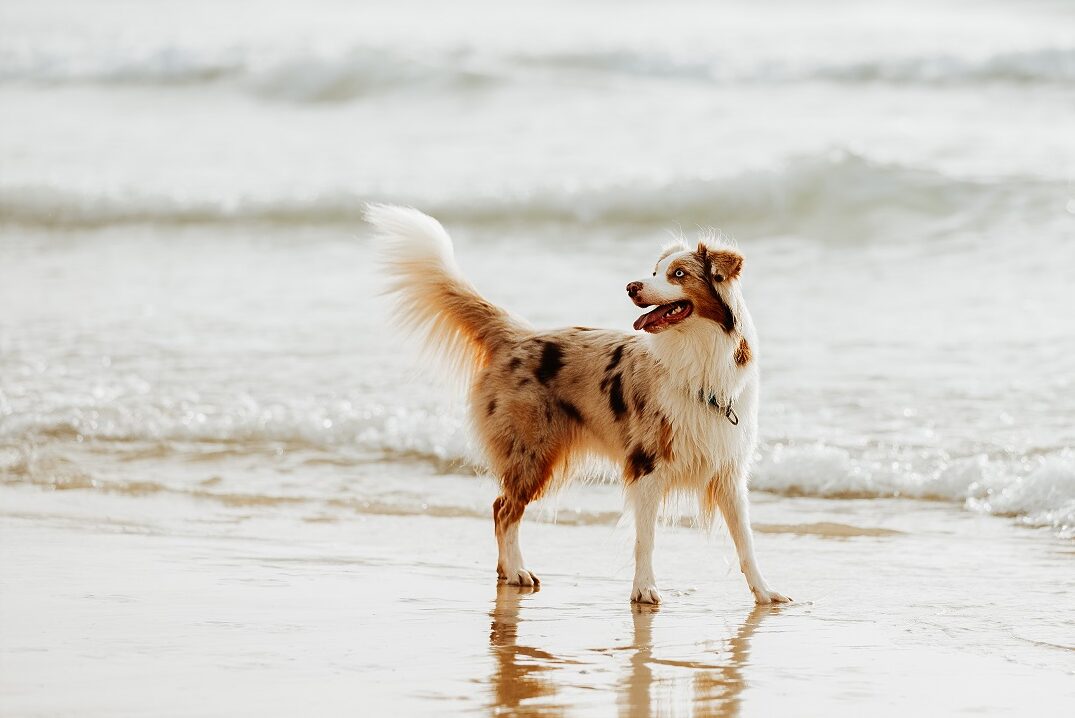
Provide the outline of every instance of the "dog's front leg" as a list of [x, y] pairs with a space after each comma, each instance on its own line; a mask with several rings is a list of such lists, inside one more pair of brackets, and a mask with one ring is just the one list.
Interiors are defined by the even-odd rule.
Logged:
[[736, 548], [741, 568], [757, 604], [781, 603], [790, 602], [791, 599], [769, 588], [760, 570], [754, 551], [752, 530], [749, 518], [749, 507], [745, 477], [737, 477], [718, 493], [718, 505], [725, 520]]
[[659, 604], [661, 597], [656, 585], [652, 561], [656, 523], [660, 498], [655, 492], [656, 487], [652, 476], [633, 482], [628, 488], [628, 495], [635, 519], [636, 530], [635, 553], [635, 572], [631, 600], [638, 603]]

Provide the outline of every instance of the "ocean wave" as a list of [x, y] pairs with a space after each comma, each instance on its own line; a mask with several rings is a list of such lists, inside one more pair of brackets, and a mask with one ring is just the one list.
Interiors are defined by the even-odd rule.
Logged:
[[[204, 405], [135, 408], [111, 405], [45, 414], [0, 416], [0, 476], [16, 482], [57, 484], [51, 488], [97, 488], [97, 484], [73, 461], [69, 473], [36, 458], [72, 447], [128, 460], [153, 459], [205, 462], [286, 455], [311, 458], [298, 467], [328, 465], [346, 467], [424, 463], [443, 473], [469, 475], [483, 473], [480, 453], [471, 442], [461, 410], [421, 409], [375, 405], [356, 408], [346, 404], [297, 406], [263, 405], [249, 399], [243, 406], [215, 410]], [[801, 441], [763, 443], [752, 477], [752, 489], [783, 495], [838, 499], [904, 498], [959, 503], [972, 510], [1015, 519], [1029, 526], [1048, 527], [1064, 538], [1075, 538], [1075, 453], [1068, 447], [1022, 455], [981, 452], [965, 456], [927, 455], [896, 446], [858, 450]], [[110, 487], [113, 491], [149, 492], [138, 482], [129, 489]], [[611, 471], [603, 471], [604, 479], [616, 480]], [[219, 500], [242, 501], [242, 496]]]
[[605, 185], [544, 187], [445, 197], [408, 196], [375, 191], [361, 192], [332, 188], [303, 195], [219, 196], [197, 198], [147, 194], [135, 189], [125, 193], [80, 193], [48, 186], [11, 186], [0, 188], [0, 223], [61, 228], [84, 228], [128, 224], [345, 224], [362, 225], [362, 208], [367, 200], [416, 206], [444, 221], [471, 224], [510, 222], [665, 224], [672, 221], [702, 225], [750, 223], [855, 226], [875, 219], [880, 227], [890, 220], [969, 218], [980, 222], [1018, 208], [1044, 217], [1063, 211], [1069, 195], [1065, 182], [1013, 177], [984, 180], [952, 177], [939, 172], [874, 161], [849, 152], [834, 152], [792, 158], [776, 168], [746, 171], [735, 175], [682, 177], [668, 180], [633, 179]]
[[1030, 50], [999, 53], [975, 57], [962, 57], [951, 54], [930, 54], [917, 56], [853, 59], [840, 62], [803, 60], [764, 60], [745, 65], [720, 56], [703, 56], [628, 50], [598, 51], [517, 57], [516, 61], [528, 66], [694, 80], [718, 83], [781, 83], [823, 81], [842, 83], [876, 83], [942, 85], [993, 83], [1026, 84], [1066, 84], [1075, 79], [1075, 48], [1040, 48]]
[[820, 78], [850, 82], [884, 82], [906, 84], [944, 85], [990, 83], [1037, 84], [1068, 84], [1075, 80], [1075, 50], [1068, 48], [1051, 48], [1020, 52], [1009, 52], [973, 59], [949, 55], [939, 55], [881, 60], [871, 60], [819, 67], [816, 73]]
[[320, 53], [298, 48], [285, 54], [257, 48], [189, 48], [170, 46], [138, 49], [93, 49], [83, 53], [50, 52], [34, 48], [0, 53], [0, 82], [51, 86], [78, 85], [173, 88], [206, 85], [230, 85], [246, 93], [268, 99], [301, 103], [315, 103], [347, 101], [400, 88], [441, 86], [456, 89], [492, 81], [500, 74], [486, 68], [465, 51], [447, 51], [439, 53], [407, 53], [372, 47], [355, 47], [339, 53]]
[[765, 448], [762, 460], [756, 468], [752, 482], [754, 488], [783, 495], [828, 498], [875, 498], [896, 497], [957, 502], [977, 511], [1017, 519], [1026, 525], [1051, 527], [1065, 538], [1075, 537], [1075, 451], [1063, 449], [1033, 456], [991, 457], [985, 453], [933, 462], [920, 468], [890, 455], [867, 457], [841, 448], [824, 445], [789, 446], [777, 444]]
[[446, 468], [477, 464], [478, 460], [469, 443], [461, 414], [441, 408], [412, 408], [371, 403], [357, 407], [346, 401], [321, 403], [295, 401], [287, 404], [261, 401], [249, 396], [233, 397], [226, 403], [211, 403], [163, 395], [150, 403], [117, 389], [102, 392], [100, 401], [78, 406], [61, 406], [51, 410], [21, 411], [0, 405], [0, 446], [9, 445], [7, 453], [0, 449], [0, 467], [15, 472], [26, 469], [26, 453], [14, 449], [65, 443], [78, 444], [107, 443], [123, 454], [155, 459], [177, 454], [194, 461], [224, 456], [255, 455], [283, 449], [290, 452], [330, 452], [346, 462], [391, 461], [439, 462]]
[[817, 81], [848, 84], [883, 83], [940, 86], [992, 83], [1017, 84], [1068, 84], [1075, 80], [1075, 49], [1047, 47], [969, 57], [952, 54], [935, 54], [853, 59], [838, 62], [815, 60], [754, 60], [747, 64], [718, 54], [656, 51], [647, 49], [587, 49], [583, 51], [489, 53], [464, 47], [410, 52], [394, 48], [359, 46], [333, 52], [315, 52], [301, 46], [282, 51], [255, 47], [206, 48], [171, 45], [160, 47], [89, 47], [79, 51], [8, 47], [0, 52], [0, 82], [54, 85], [154, 86], [169, 87], [228, 83], [241, 91], [270, 99], [295, 102], [343, 102], [397, 89], [443, 87], [452, 89], [533, 80], [535, 75], [576, 76], [581, 74], [673, 79], [712, 83], [788, 83]]

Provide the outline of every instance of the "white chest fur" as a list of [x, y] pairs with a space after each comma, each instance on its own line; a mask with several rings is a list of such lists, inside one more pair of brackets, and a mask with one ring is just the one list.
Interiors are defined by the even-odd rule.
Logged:
[[[744, 477], [752, 460], [757, 440], [757, 423], [760, 374], [756, 358], [741, 366], [735, 361], [735, 350], [742, 338], [753, 345], [757, 342], [749, 316], [744, 312], [737, 332], [726, 334], [722, 332], [670, 332], [653, 337], [651, 348], [663, 371], [659, 398], [673, 426], [675, 457], [669, 469], [674, 482], [691, 484], [706, 483], [718, 475]], [[737, 422], [731, 421], [725, 408], [730, 404]]]
[[732, 400], [732, 410], [739, 423], [733, 423], [725, 410], [699, 399], [697, 392], [690, 393], [683, 388], [670, 387], [662, 393], [661, 400], [672, 423], [674, 439], [674, 459], [669, 469], [676, 480], [691, 483], [704, 483], [719, 475], [740, 475], [747, 470], [752, 459], [757, 439], [757, 377], [755, 373], [743, 386], [737, 397]]

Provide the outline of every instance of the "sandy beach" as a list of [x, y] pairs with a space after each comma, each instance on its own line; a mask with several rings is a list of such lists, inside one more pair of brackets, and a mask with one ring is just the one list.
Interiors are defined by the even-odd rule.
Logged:
[[544, 582], [538, 591], [495, 584], [495, 549], [488, 520], [316, 512], [298, 524], [271, 511], [187, 499], [177, 514], [174, 498], [116, 500], [83, 490], [49, 492], [8, 486], [4, 488], [0, 546], [0, 706], [4, 715], [569, 715], [1026, 715], [1065, 715], [1075, 697], [1075, 584], [1071, 543], [998, 519], [910, 501], [829, 501], [763, 498], [754, 505], [760, 556], [773, 584], [794, 596], [795, 604], [773, 608], [752, 606], [726, 537], [666, 526], [658, 538], [658, 570], [665, 601], [659, 608], [633, 606], [626, 600], [630, 584], [629, 528], [527, 521], [523, 542]]

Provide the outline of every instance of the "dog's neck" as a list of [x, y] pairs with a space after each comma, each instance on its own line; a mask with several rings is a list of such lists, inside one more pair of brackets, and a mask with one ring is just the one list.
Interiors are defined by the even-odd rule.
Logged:
[[[757, 341], [753, 323], [740, 294], [736, 291], [732, 302], [727, 302], [735, 315], [735, 327], [730, 333], [718, 324], [701, 318], [649, 337], [649, 343], [654, 356], [668, 374], [667, 380], [683, 391], [693, 396], [701, 392], [707, 399], [711, 398], [722, 404], [734, 403], [750, 378], [756, 375], [757, 359]], [[742, 339], [750, 346], [750, 358], [744, 365], [736, 361]]]

